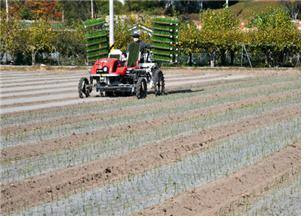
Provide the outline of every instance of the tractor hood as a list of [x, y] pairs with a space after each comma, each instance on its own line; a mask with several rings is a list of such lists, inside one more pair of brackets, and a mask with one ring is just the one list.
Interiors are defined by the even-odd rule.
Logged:
[[90, 72], [92, 74], [101, 74], [114, 73], [116, 70], [118, 66], [118, 59], [114, 58], [101, 58], [103, 59], [98, 59], [93, 66]]

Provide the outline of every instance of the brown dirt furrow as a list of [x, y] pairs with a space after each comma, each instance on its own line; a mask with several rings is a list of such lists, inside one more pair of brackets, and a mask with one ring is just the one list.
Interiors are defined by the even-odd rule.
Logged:
[[[87, 107], [90, 105], [104, 105], [104, 102], [89, 102], [88, 104], [84, 105], [85, 104], [75, 105], [70, 105], [57, 107], [42, 109], [36, 109], [29, 112], [28, 110], [27, 112], [23, 111], [13, 112], [9, 114], [6, 114], [0, 115], [0, 118], [3, 119], [6, 117], [17, 116], [23, 116], [28, 114], [29, 113], [36, 113], [40, 114], [47, 113], [51, 113], [57, 111], [67, 110], [71, 110], [76, 107], [79, 108]], [[221, 81], [214, 81], [207, 84], [205, 84], [203, 88], [205, 89], [212, 87], [219, 86], [223, 84], [237, 83], [242, 82], [250, 81], [253, 79], [251, 78], [246, 78], [242, 79], [233, 80]], [[189, 92], [193, 88], [202, 88], [201, 86], [193, 86], [187, 85], [187, 89], [174, 88], [170, 88], [170, 90], [167, 90], [167, 93], [170, 94], [185, 92]], [[130, 97], [116, 98], [112, 98], [112, 99], [107, 101], [107, 104], [116, 104], [119, 99], [119, 103], [126, 102], [131, 100], [135, 97], [132, 96]], [[259, 76], [262, 77], [270, 77], [268, 76]]]
[[[7, 148], [1, 149], [1, 159], [0, 163], [3, 163], [16, 160], [34, 157], [63, 149], [69, 149], [78, 147], [87, 144], [102, 140], [109, 137], [117, 137], [130, 132], [134, 133], [137, 132], [144, 132], [160, 126], [167, 125], [173, 122], [180, 122], [187, 119], [195, 119], [196, 117], [205, 116], [230, 110], [235, 109], [257, 103], [267, 102], [270, 100], [280, 99], [288, 96], [292, 96], [294, 92], [289, 93], [277, 93], [273, 95], [265, 96], [253, 97], [242, 101], [222, 104], [200, 109], [196, 109], [185, 113], [165, 116], [161, 119], [149, 121], [146, 120], [133, 123], [127, 123], [123, 125], [110, 127], [90, 132], [79, 134], [74, 134], [65, 137], [47, 140], [37, 143], [32, 143], [9, 147]], [[137, 126], [141, 126], [140, 130]]]
[[282, 83], [266, 85], [259, 86], [248, 88], [244, 88], [232, 90], [225, 92], [218, 92], [210, 94], [203, 96], [195, 96], [189, 97], [185, 99], [179, 99], [168, 103], [166, 102], [160, 102], [157, 104], [152, 104], [144, 105], [136, 109], [132, 108], [128, 108], [123, 110], [123, 114], [121, 110], [107, 111], [103, 111], [89, 114], [85, 114], [81, 116], [68, 116], [52, 120], [52, 122], [48, 121], [44, 121], [42, 122], [15, 126], [0, 128], [0, 134], [3, 136], [13, 134], [15, 135], [19, 133], [31, 131], [39, 129], [44, 129], [54, 127], [61, 125], [73, 124], [77, 122], [85, 121], [90, 120], [102, 120], [104, 116], [108, 118], [110, 117], [125, 116], [125, 114], [132, 115], [138, 114], [144, 111], [151, 111], [155, 110], [154, 107], [158, 108], [162, 107], [167, 108], [181, 104], [190, 103], [196, 101], [205, 101], [214, 99], [220, 97], [235, 95], [240, 93], [244, 94], [248, 93], [253, 92], [262, 88], [270, 89], [282, 87], [286, 86], [286, 82], [282, 82]]
[[300, 111], [298, 107], [294, 107], [287, 110], [285, 109], [255, 117], [234, 122], [228, 124], [207, 129], [200, 131], [199, 133], [174, 139], [168, 139], [162, 142], [148, 145], [137, 148], [123, 155], [106, 159], [93, 161], [83, 165], [60, 170], [43, 175], [38, 176], [19, 182], [9, 184], [1, 185], [1, 193], [3, 197], [0, 209], [6, 214], [16, 211], [22, 207], [31, 207], [44, 202], [52, 201], [52, 199], [58, 199], [81, 190], [88, 190], [94, 187], [100, 186], [126, 178], [130, 175], [143, 173], [144, 171], [180, 160], [186, 156], [200, 152], [205, 150], [212, 146], [213, 142], [235, 134], [247, 132], [262, 126], [267, 126], [268, 124], [288, 119], [299, 115]]
[[180, 194], [168, 200], [161, 204], [146, 209], [138, 213], [137, 215], [161, 216], [176, 215], [182, 216], [185, 215], [199, 215], [203, 216], [210, 215], [226, 215], [249, 203], [258, 196], [262, 194], [273, 187], [293, 178], [300, 172], [300, 163], [301, 159], [300, 154], [300, 143], [296, 143], [285, 148], [265, 158], [254, 165], [242, 169], [235, 173], [191, 190]]

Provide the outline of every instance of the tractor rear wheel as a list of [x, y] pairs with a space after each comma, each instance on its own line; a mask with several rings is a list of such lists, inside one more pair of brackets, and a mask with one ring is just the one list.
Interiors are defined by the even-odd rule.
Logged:
[[165, 92], [165, 83], [164, 76], [162, 72], [163, 71], [157, 70], [154, 75], [153, 81], [154, 83], [154, 91], [156, 96], [161, 95], [163, 95]]
[[143, 78], [139, 78], [136, 84], [136, 96], [138, 99], [145, 98], [147, 95], [147, 84], [145, 79]]
[[85, 97], [89, 97], [90, 93], [92, 90], [88, 79], [84, 77], [82, 77], [79, 81], [78, 85], [78, 89], [79, 97], [82, 98], [85, 96]]

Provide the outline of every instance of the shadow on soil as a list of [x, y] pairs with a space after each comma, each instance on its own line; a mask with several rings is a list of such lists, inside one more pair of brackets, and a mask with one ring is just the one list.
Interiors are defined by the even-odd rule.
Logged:
[[184, 93], [192, 93], [205, 91], [205, 89], [194, 89], [196, 90], [188, 89], [181, 89], [177, 90], [172, 90], [166, 91], [165, 95], [177, 94]]
[[[170, 95], [186, 93], [192, 93], [205, 91], [205, 89], [194, 89], [196, 90], [190, 89], [181, 89], [177, 90], [172, 90], [166, 91], [164, 95]], [[133, 95], [129, 95], [125, 94], [126, 95], [120, 94], [116, 94], [118, 95], [108, 96], [107, 97], [111, 98], [128, 97], [134, 97]], [[152, 91], [148, 91], [148, 94], [154, 94], [154, 92]], [[101, 97], [101, 95], [99, 94], [97, 95], [91, 97]]]

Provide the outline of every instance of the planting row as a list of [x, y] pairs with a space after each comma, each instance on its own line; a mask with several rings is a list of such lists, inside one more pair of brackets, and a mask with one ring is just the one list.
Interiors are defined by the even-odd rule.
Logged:
[[301, 177], [302, 176], [298, 175], [295, 180], [291, 183], [279, 188], [274, 190], [270, 193], [262, 197], [247, 209], [246, 215], [251, 216], [300, 216], [301, 214]]
[[285, 108], [254, 117], [249, 117], [239, 120], [230, 122], [224, 125], [218, 125], [212, 128], [208, 128], [193, 134], [184, 136], [174, 139], [168, 139], [162, 142], [149, 144], [146, 146], [140, 147], [120, 156], [106, 158], [97, 160], [86, 164], [60, 170], [41, 176], [34, 177], [28, 180], [7, 184], [2, 186], [4, 202], [1, 207], [8, 211], [15, 210], [21, 206], [34, 206], [41, 202], [48, 202], [54, 199], [65, 197], [67, 194], [89, 189], [126, 178], [131, 174], [139, 174], [145, 171], [153, 168], [180, 160], [188, 155], [199, 153], [209, 148], [212, 142], [237, 134], [246, 133], [253, 130], [258, 127], [266, 126], [270, 123], [276, 123], [280, 121], [287, 120], [299, 114], [299, 108], [292, 107], [290, 108]]
[[[43, 130], [51, 127], [58, 126], [74, 124], [75, 122], [79, 122], [89, 120], [109, 120], [119, 117], [127, 115], [133, 115], [142, 111], [149, 112], [160, 108], [167, 107], [174, 105], [190, 103], [195, 100], [200, 99], [204, 97], [205, 100], [211, 100], [217, 98], [218, 95], [222, 96], [231, 94], [234, 95], [238, 93], [243, 93], [258, 89], [276, 88], [280, 87], [284, 88], [284, 86], [290, 85], [296, 83], [293, 81], [289, 82], [281, 82], [268, 85], [269, 84], [264, 85], [262, 84], [257, 87], [256, 86], [247, 88], [248, 87], [237, 88], [225, 90], [225, 89], [217, 91], [207, 90], [203, 95], [199, 92], [185, 99], [179, 99], [166, 102], [162, 101], [162, 102], [158, 104], [152, 103], [140, 106], [141, 107], [127, 107], [123, 109], [124, 114], [120, 108], [120, 110], [114, 109], [110, 111], [98, 112], [91, 114], [84, 114], [81, 116], [73, 116], [61, 118], [56, 118], [51, 122], [47, 120], [43, 122], [28, 124], [24, 124], [16, 126], [5, 127], [1, 129], [1, 134], [6, 140], [10, 134], [16, 135], [16, 134], [20, 135], [20, 131], [23, 134], [30, 134], [34, 130], [39, 131], [41, 135]], [[298, 86], [297, 82], [294, 86]]]
[[184, 215], [225, 216], [233, 214], [234, 215], [243, 215], [249, 204], [255, 202], [257, 198], [285, 183], [292, 180], [301, 170], [300, 164], [301, 160], [300, 149], [300, 143], [298, 142], [271, 154], [254, 164], [243, 168], [229, 175], [204, 185], [196, 187], [171, 198], [162, 203], [161, 204], [146, 208], [135, 215], [147, 216], [165, 216], [178, 214], [182, 216]]
[[146, 172], [140, 175], [131, 176], [125, 180], [88, 191], [79, 193], [58, 201], [47, 203], [15, 214], [30, 215], [42, 214], [45, 215], [113, 215], [128, 215], [153, 205], [158, 204], [169, 198], [189, 189], [215, 180], [256, 162], [266, 156], [281, 149], [287, 145], [299, 140], [300, 134], [300, 119], [296, 118], [270, 126], [261, 128], [243, 135], [237, 135], [217, 142], [209, 149], [197, 155], [189, 156], [178, 162], [160, 167]]
[[[103, 140], [83, 145], [78, 148], [61, 150], [34, 158], [21, 160], [8, 164], [4, 164], [1, 170], [1, 181], [6, 182], [19, 180], [43, 173], [58, 169], [85, 163], [94, 160], [123, 154], [137, 147], [146, 145], [153, 142], [164, 140], [168, 138], [176, 137], [187, 134], [192, 134], [202, 129], [218, 125], [237, 120], [241, 118], [260, 115], [261, 114], [278, 108], [280, 109], [292, 105], [298, 105], [299, 99], [299, 93], [294, 96], [290, 95], [285, 96], [275, 99], [267, 98], [263, 101], [253, 98], [237, 104], [240, 105], [233, 109], [233, 102], [236, 102], [248, 96], [243, 96], [233, 99], [236, 97], [227, 97], [218, 101], [213, 102], [209, 102], [204, 105], [204, 111], [211, 111], [204, 116], [189, 116], [178, 122], [174, 123], [164, 123], [164, 125], [157, 125], [153, 128], [149, 128], [144, 134], [140, 131], [128, 132], [127, 133], [116, 137], [104, 138]], [[229, 107], [222, 112], [217, 113], [211, 112], [217, 108], [225, 108], [225, 102]], [[191, 107], [184, 105], [189, 111]], [[279, 96], [282, 94], [278, 93], [275, 95]]]
[[166, 116], [170, 114], [182, 113], [190, 109], [199, 108], [205, 106], [210, 106], [207, 104], [222, 102], [223, 100], [228, 101], [235, 101], [235, 99], [261, 95], [261, 92], [266, 95], [280, 91], [280, 92], [293, 90], [298, 88], [299, 90], [300, 84], [290, 83], [286, 83], [286, 85], [272, 88], [271, 86], [265, 87], [261, 87], [251, 90], [247, 93], [244, 89], [237, 90], [231, 93], [231, 98], [225, 98], [225, 94], [221, 97], [221, 92], [215, 93], [214, 97], [220, 95], [211, 102], [208, 95], [200, 95], [195, 98], [189, 97], [183, 101], [183, 103], [178, 106], [176, 102], [170, 105], [163, 102], [163, 104], [155, 104], [145, 110], [139, 110], [138, 113], [131, 112], [126, 116], [120, 112], [120, 115], [115, 114], [112, 116], [108, 116], [100, 117], [94, 120], [88, 119], [83, 121], [70, 124], [61, 124], [61, 125], [46, 129], [40, 128], [34, 131], [24, 131], [12, 132], [11, 136], [7, 134], [3, 134], [0, 140], [1, 148], [4, 148], [17, 145], [22, 143], [23, 144], [52, 139], [67, 136], [74, 134], [88, 133], [111, 126], [115, 126], [133, 122], [159, 118]]
[[[77, 144], [86, 143], [90, 143], [95, 140], [96, 141], [106, 137], [118, 137], [118, 131], [120, 135], [130, 131], [138, 131], [137, 125], [143, 126], [139, 129], [143, 131], [151, 126], [166, 124], [170, 118], [170, 122], [176, 122], [181, 121], [182, 117], [187, 116], [186, 113], [173, 113], [174, 115], [162, 116], [156, 120], [159, 120], [156, 122], [143, 119], [143, 121], [136, 122], [137, 120], [131, 123], [130, 122], [123, 125], [116, 125], [102, 128], [96, 131], [92, 131], [80, 134], [69, 135], [65, 137], [57, 139], [44, 141], [39, 143], [27, 144], [11, 147], [2, 150], [1, 153], [3, 156], [2, 163], [7, 161], [36, 156], [68, 147], [69, 148], [75, 147], [75, 140], [77, 137]], [[188, 104], [192, 104], [198, 100], [201, 101], [211, 101], [221, 96], [221, 98], [238, 93], [248, 94], [257, 89], [264, 90], [268, 87], [260, 86], [256, 88], [242, 89], [237, 89], [230, 92], [225, 92], [224, 94], [216, 93], [209, 95], [205, 95], [202, 100], [202, 96], [198, 96], [186, 99], [183, 103], [186, 104], [189, 100]], [[149, 114], [151, 110], [154, 114], [158, 110], [163, 110], [166, 115], [167, 110], [165, 108], [172, 111], [172, 106], [180, 107], [181, 104], [177, 102], [171, 102], [171, 103], [160, 105], [156, 109], [152, 107], [147, 108], [143, 113]], [[43, 126], [35, 125], [27, 126], [27, 132], [35, 132], [35, 129], [39, 128], [41, 132], [46, 131], [46, 129], [50, 129], [55, 126], [65, 126], [62, 122], [54, 122], [50, 125]], [[120, 120], [121, 114], [116, 115], [116, 113], [110, 113], [106, 115], [102, 113], [102, 115], [90, 116], [84, 119], [84, 121], [89, 119], [98, 120], [105, 120], [103, 116], [107, 118], [106, 120], [112, 119], [116, 120]], [[137, 114], [143, 115], [142, 110], [132, 111], [133, 110], [127, 112], [129, 118]], [[14, 132], [15, 128], [7, 128], [1, 132], [3, 136], [10, 134], [10, 132]], [[74, 124], [83, 120], [75, 118], [76, 119], [69, 119], [69, 121], [64, 123], [70, 124]], [[192, 113], [198, 112], [193, 116], [200, 116], [199, 112], [202, 108], [192, 110], [188, 111]], [[24, 131], [23, 127], [15, 130], [15, 135], [18, 135]], [[279, 85], [284, 89], [285, 83]], [[267, 88], [278, 88], [278, 84], [276, 86]], [[23, 153], [19, 153], [21, 149]], [[176, 115], [180, 115], [177, 118]], [[113, 131], [114, 128], [117, 131]], [[89, 135], [95, 135], [93, 137]]]
[[[134, 98], [130, 98], [120, 99], [119, 101], [111, 100], [106, 103], [102, 102], [96, 103], [82, 104], [75, 106], [69, 106], [57, 108], [51, 108], [46, 110], [23, 112], [25, 113], [15, 114], [14, 116], [10, 115], [1, 115], [0, 123], [2, 127], [13, 125], [17, 123], [24, 124], [39, 122], [43, 122], [50, 121], [56, 118], [64, 117], [79, 116], [106, 111], [119, 110], [123, 110], [126, 108], [131, 107], [135, 109], [143, 105], [147, 105], [151, 103], [156, 103], [164, 102], [173, 101], [178, 99], [187, 98], [188, 96], [199, 95], [203, 93], [210, 93], [221, 90], [224, 92], [231, 89], [246, 87], [252, 87], [256, 85], [263, 84], [270, 84], [278, 82], [286, 81], [299, 81], [298, 76], [291, 75], [293, 76], [282, 76], [262, 77], [252, 78], [244, 80], [238, 82], [234, 81], [224, 82], [215, 82], [219, 85], [208, 85], [204, 86], [205, 91], [201, 93], [195, 92], [171, 94], [157, 98], [150, 96], [143, 101], [138, 101]], [[189, 88], [187, 85], [187, 91]]]

